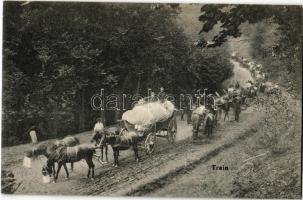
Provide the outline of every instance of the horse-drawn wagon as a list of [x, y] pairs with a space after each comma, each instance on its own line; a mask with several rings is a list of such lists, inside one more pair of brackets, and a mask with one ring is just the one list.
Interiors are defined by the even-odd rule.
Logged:
[[136, 125], [132, 124], [125, 120], [123, 120], [124, 127], [126, 131], [130, 132], [134, 132], [139, 136], [140, 140], [139, 147], [141, 147], [145, 150], [147, 154], [150, 154], [154, 152], [156, 143], [156, 138], [159, 137], [166, 138], [170, 144], [176, 143], [175, 142], [177, 131], [177, 126], [175, 112], [174, 112], [171, 117], [165, 120], [154, 123], [147, 126], [144, 130], [140, 130], [136, 129]]

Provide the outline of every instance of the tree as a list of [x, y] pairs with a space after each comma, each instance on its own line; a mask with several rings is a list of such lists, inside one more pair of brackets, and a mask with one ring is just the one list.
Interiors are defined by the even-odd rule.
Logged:
[[[177, 25], [175, 20], [180, 10], [177, 4], [123, 4], [68, 2], [32, 2], [23, 6], [18, 2], [4, 2], [4, 41], [3, 45], [4, 53], [3, 59], [4, 81], [3, 120], [4, 127], [3, 132], [5, 144], [17, 142], [20, 137], [28, 138], [26, 130], [32, 125], [40, 124], [45, 133], [47, 138], [63, 136], [72, 133], [91, 129], [96, 118], [101, 115], [106, 117], [106, 124], [112, 123], [121, 116], [121, 111], [94, 111], [90, 105], [91, 97], [103, 88], [106, 94], [117, 93], [119, 98], [125, 93], [147, 95], [147, 88], [152, 88], [155, 92], [160, 86], [164, 86], [167, 92], [178, 95], [181, 91], [194, 87], [194, 83], [200, 86], [207, 83], [197, 80], [191, 80], [194, 72], [189, 70], [191, 50], [182, 31]], [[206, 67], [208, 63], [200, 64], [196, 60], [196, 69]], [[221, 77], [212, 82], [215, 87], [220, 84]], [[218, 72], [207, 70], [211, 77]], [[208, 61], [216, 64], [215, 58]], [[200, 78], [209, 75], [201, 73]]]
[[[213, 29], [216, 24], [220, 24], [221, 29], [217, 35], [213, 38], [213, 42], [207, 47], [214, 47], [222, 45], [223, 43], [227, 41], [228, 37], [237, 37], [241, 36], [241, 30], [240, 25], [246, 22], [250, 24], [258, 23], [264, 21], [278, 25], [277, 34], [279, 34], [280, 38], [277, 44], [271, 48], [274, 51], [271, 53], [277, 56], [288, 71], [288, 72], [298, 87], [297, 91], [301, 92], [301, 88], [302, 58], [302, 43], [303, 39], [302, 30], [302, 6], [273, 6], [265, 5], [267, 6], [255, 5], [206, 5], [201, 8], [201, 13], [199, 20], [204, 23], [200, 33], [207, 32]], [[258, 43], [256, 39], [261, 39], [262, 35], [257, 35], [258, 38], [254, 38], [256, 43]], [[205, 42], [202, 46], [206, 46]]]

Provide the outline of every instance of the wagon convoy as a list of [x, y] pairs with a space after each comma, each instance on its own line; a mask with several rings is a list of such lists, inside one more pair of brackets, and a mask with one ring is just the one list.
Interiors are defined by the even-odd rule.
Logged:
[[[88, 172], [87, 177], [94, 178], [94, 165], [93, 160], [100, 161], [103, 165], [103, 147], [106, 147], [106, 161], [107, 159], [107, 145], [112, 146], [114, 161], [113, 166], [117, 167], [119, 164], [119, 157], [120, 151], [133, 149], [136, 161], [139, 162], [139, 149], [143, 150], [148, 154], [153, 154], [157, 146], [157, 137], [166, 138], [169, 144], [174, 144], [176, 139], [178, 129], [176, 120], [177, 110], [172, 102], [164, 99], [149, 101], [142, 99], [132, 109], [125, 112], [122, 116], [119, 128], [114, 127], [106, 128], [101, 131], [94, 132], [90, 142], [95, 142], [95, 144], [81, 144], [77, 138], [68, 135], [65, 139], [48, 142], [43, 142], [37, 145], [30, 150], [25, 152], [24, 166], [30, 168], [32, 158], [43, 155], [48, 159], [42, 169], [43, 180], [46, 184], [50, 182], [50, 177], [53, 176], [55, 182], [62, 166], [64, 167], [68, 179], [69, 174], [66, 163], [71, 163], [71, 168], [73, 171], [73, 163], [84, 159], [88, 166]], [[191, 120], [193, 135], [193, 141], [197, 141], [202, 131], [207, 137], [211, 137], [214, 129], [223, 116], [223, 120], [229, 119], [229, 111], [233, 108], [234, 118], [238, 123], [241, 110], [248, 106], [247, 99], [253, 99], [260, 93], [269, 94], [280, 94], [281, 91], [278, 85], [272, 83], [266, 80], [266, 76], [263, 70], [262, 65], [250, 62], [246, 59], [237, 58], [234, 54], [234, 59], [236, 59], [251, 71], [254, 80], [248, 80], [246, 84], [240, 86], [238, 82], [228, 86], [226, 89], [222, 90], [221, 95], [217, 92], [207, 95], [204, 94], [199, 96], [205, 100], [201, 103], [197, 100], [191, 113]], [[101, 149], [101, 156], [96, 155], [96, 149]], [[55, 168], [55, 162], [58, 166], [57, 171]]]

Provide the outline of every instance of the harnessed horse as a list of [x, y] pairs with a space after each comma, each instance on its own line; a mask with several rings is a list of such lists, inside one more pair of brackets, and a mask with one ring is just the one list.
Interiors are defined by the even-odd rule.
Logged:
[[[47, 158], [59, 147], [63, 146], [72, 147], [80, 144], [79, 139], [75, 137], [71, 136], [67, 136], [61, 140], [43, 142], [34, 147], [33, 148], [31, 151], [27, 151], [26, 153], [28, 157], [35, 157], [40, 155], [44, 155]], [[73, 172], [73, 163], [71, 163], [71, 169]]]
[[[69, 176], [68, 169], [67, 170], [66, 163], [68, 163], [77, 162], [83, 159], [85, 159], [88, 165], [89, 169], [88, 171], [87, 178], [91, 177], [90, 176], [91, 170], [92, 172], [92, 180], [94, 177], [94, 171], [93, 154], [94, 154], [97, 147], [87, 144], [82, 144], [72, 147], [70, 147], [62, 146], [58, 148], [53, 152], [51, 154], [48, 158], [45, 165], [42, 168], [42, 173], [44, 176], [49, 175], [49, 176], [54, 175], [54, 182], [56, 182], [61, 168], [62, 166], [64, 167], [68, 180]], [[55, 165], [56, 161], [58, 164], [58, 168], [56, 172], [55, 168]]]
[[118, 164], [119, 151], [123, 150], [127, 150], [131, 148], [132, 147], [134, 151], [136, 161], [138, 162], [139, 161], [138, 148], [138, 142], [140, 142], [140, 136], [136, 134], [138, 133], [133, 132], [123, 131], [123, 133], [118, 134], [114, 133], [104, 134], [103, 135], [101, 139], [101, 144], [107, 143], [111, 146], [113, 150], [114, 162], [113, 166], [117, 167], [119, 163]]

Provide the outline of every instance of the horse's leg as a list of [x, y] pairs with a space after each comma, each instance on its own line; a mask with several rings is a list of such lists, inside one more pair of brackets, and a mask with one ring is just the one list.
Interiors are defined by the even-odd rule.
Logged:
[[212, 122], [210, 129], [210, 135], [214, 134], [213, 133], [213, 130], [214, 124]]
[[101, 162], [103, 162], [103, 151], [104, 145], [102, 145], [101, 148]]
[[207, 136], [208, 138], [209, 136], [209, 122], [207, 118], [205, 123], [207, 123], [205, 125], [204, 132]]
[[90, 172], [92, 171], [92, 178], [91, 178], [93, 181], [94, 177], [94, 164], [92, 160], [92, 156], [88, 158], [87, 157], [86, 161], [88, 165], [89, 170], [88, 171], [87, 178], [91, 177], [90, 176]]
[[92, 160], [92, 156], [86, 160], [87, 163], [89, 167], [89, 170], [88, 179], [90, 174], [90, 170], [91, 168], [91, 172], [92, 174], [91, 179], [94, 180], [94, 168], [95, 166]]
[[92, 169], [92, 179], [94, 179], [94, 170], [95, 166], [93, 162], [92, 158], [92, 156], [90, 160], [92, 167], [91, 165]]
[[185, 120], [183, 118], [185, 113], [185, 109], [182, 109], [181, 116], [181, 121]]
[[106, 162], [108, 162], [108, 145], [105, 145], [105, 150]]
[[54, 178], [54, 182], [56, 182], [57, 181], [58, 175], [60, 171], [62, 166], [62, 162], [59, 162], [58, 165], [58, 169]]
[[224, 105], [224, 122], [228, 116], [229, 108], [228, 110], [228, 105]]
[[116, 166], [117, 160], [117, 153], [118, 153], [116, 149], [114, 147], [113, 149], [113, 153], [114, 161], [113, 166], [117, 167]]
[[117, 149], [116, 158], [116, 166], [120, 165], [119, 164], [119, 149]]
[[226, 117], [228, 121], [229, 119], [229, 109], [227, 109], [226, 112]]
[[91, 177], [90, 176], [90, 172], [91, 166], [88, 159], [86, 159], [86, 161], [88, 165], [88, 171], [87, 178]]
[[55, 166], [55, 162], [52, 167], [53, 169], [53, 177], [55, 177], [56, 171]]
[[193, 135], [192, 139], [195, 140], [198, 138], [198, 134], [200, 123], [200, 118], [199, 120], [198, 116], [196, 116], [192, 118], [194, 119], [192, 121], [193, 127]]
[[74, 166], [72, 161], [71, 163], [71, 171], [73, 171]]
[[66, 179], [69, 179], [69, 174], [66, 164], [64, 162], [63, 166], [65, 170], [67, 178], [66, 176]]
[[237, 123], [239, 121], [239, 117], [241, 110], [242, 109], [238, 109], [237, 116]]
[[227, 113], [225, 109], [224, 112], [224, 120], [223, 118], [224, 122], [226, 119]]
[[136, 162], [140, 162], [139, 161], [138, 149], [137, 145], [133, 145], [133, 149], [135, 154], [135, 158]]
[[114, 166], [117, 167], [118, 165], [118, 153], [119, 155], [118, 150], [115, 149], [115, 153], [114, 164], [115, 162]]

